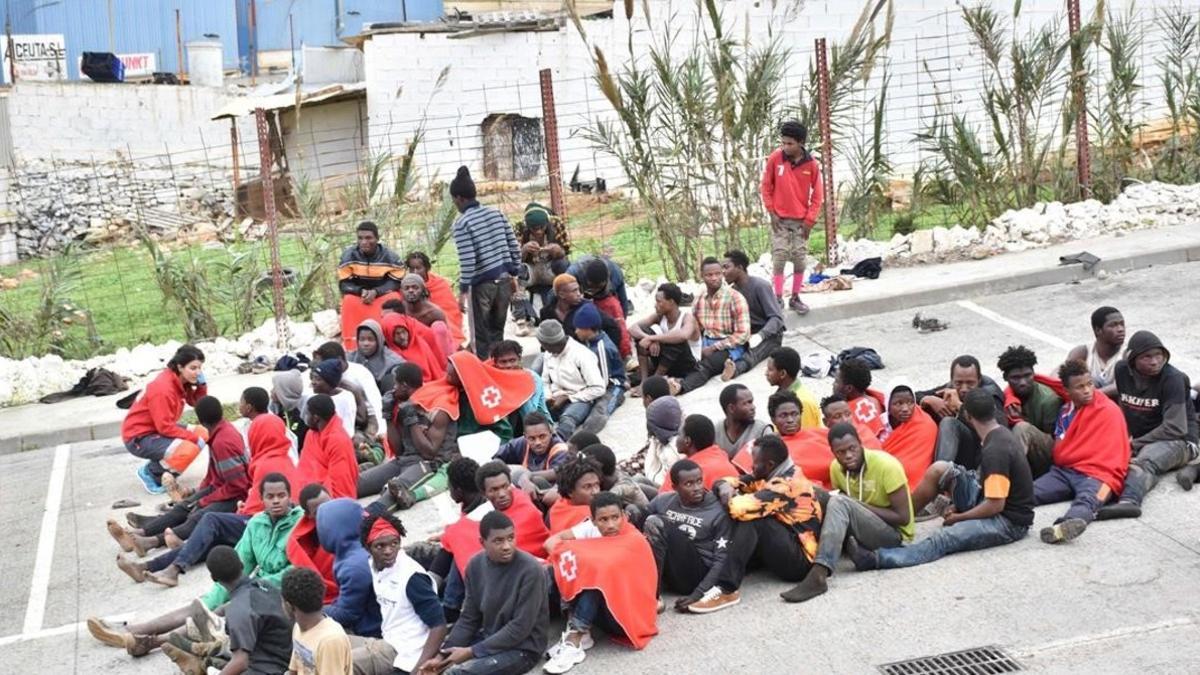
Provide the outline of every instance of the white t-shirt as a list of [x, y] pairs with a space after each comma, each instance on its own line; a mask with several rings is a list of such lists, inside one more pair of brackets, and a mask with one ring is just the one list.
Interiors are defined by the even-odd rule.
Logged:
[[586, 539], [599, 538], [603, 535], [594, 524], [590, 518], [588, 518], [569, 529], [576, 539]]

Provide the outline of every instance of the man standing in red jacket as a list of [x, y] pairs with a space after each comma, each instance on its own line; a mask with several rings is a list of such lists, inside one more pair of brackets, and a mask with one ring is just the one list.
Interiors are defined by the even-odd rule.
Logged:
[[804, 146], [808, 132], [803, 124], [793, 120], [780, 125], [781, 147], [768, 157], [762, 181], [761, 190], [764, 205], [771, 218], [772, 232], [773, 285], [776, 296], [782, 305], [784, 273], [786, 262], [793, 261], [792, 295], [788, 306], [803, 316], [810, 310], [799, 297], [803, 283], [809, 234], [815, 224], [822, 205], [822, 185], [819, 165]]

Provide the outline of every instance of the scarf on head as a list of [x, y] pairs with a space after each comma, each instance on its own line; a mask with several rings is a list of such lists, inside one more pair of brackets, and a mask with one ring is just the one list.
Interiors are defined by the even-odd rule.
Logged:
[[364, 329], [370, 330], [376, 338], [377, 348], [375, 353], [369, 357], [362, 354], [360, 348], [346, 355], [349, 362], [360, 364], [367, 368], [377, 383], [381, 381], [396, 366], [403, 362], [393, 351], [389, 349], [380, 323], [371, 318], [360, 323], [355, 334]]
[[648, 432], [662, 443], [667, 443], [678, 434], [682, 416], [681, 406], [676, 398], [667, 396], [656, 399], [646, 408], [646, 423]]
[[[444, 377], [446, 372], [446, 358], [432, 329], [414, 318], [403, 314], [393, 313], [383, 318], [383, 329], [387, 347], [404, 359], [421, 367], [424, 382], [430, 382]], [[409, 333], [409, 341], [407, 347], [401, 347], [395, 342], [394, 333], [397, 328], [404, 328]]]

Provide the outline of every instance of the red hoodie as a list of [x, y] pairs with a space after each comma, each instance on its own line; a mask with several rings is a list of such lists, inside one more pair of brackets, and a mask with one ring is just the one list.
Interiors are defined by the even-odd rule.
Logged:
[[287, 436], [285, 422], [277, 416], [269, 413], [262, 413], [252, 419], [247, 431], [250, 454], [249, 472], [250, 486], [246, 499], [239, 512], [244, 515], [255, 515], [264, 509], [259, 488], [262, 479], [268, 474], [279, 473], [287, 477], [292, 490], [293, 499], [297, 499], [303, 486], [297, 478], [297, 467], [290, 457], [291, 443]]
[[164, 437], [181, 439], [199, 444], [200, 436], [178, 425], [185, 404], [194, 406], [197, 401], [208, 393], [206, 385], [185, 386], [178, 375], [168, 367], [147, 385], [143, 394], [132, 406], [124, 419], [121, 430], [122, 440], [126, 442], [151, 434], [157, 434]]
[[339, 417], [335, 413], [321, 431], [310, 428], [307, 433], [302, 454], [296, 471], [300, 487], [312, 483], [321, 483], [333, 499], [344, 498], [357, 499], [358, 464], [352, 441], [347, 434]]
[[199, 505], [205, 507], [215, 502], [226, 501], [238, 501], [246, 499], [250, 484], [247, 468], [248, 458], [241, 434], [229, 422], [221, 420], [210, 433], [209, 442], [209, 462], [206, 474], [198, 489], [211, 488], [211, 491], [200, 498]]
[[820, 168], [816, 160], [808, 155], [800, 162], [794, 165], [784, 157], [782, 149], [778, 149], [768, 157], [761, 185], [761, 192], [764, 205], [767, 211], [781, 218], [801, 220], [810, 225], [815, 224], [820, 212], [823, 198]]

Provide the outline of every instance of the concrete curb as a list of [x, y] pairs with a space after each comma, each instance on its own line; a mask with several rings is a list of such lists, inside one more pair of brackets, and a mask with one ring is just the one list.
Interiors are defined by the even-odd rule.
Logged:
[[[785, 312], [788, 330], [799, 330], [819, 324], [903, 309], [943, 303], [986, 295], [1011, 292], [1093, 278], [1101, 270], [1111, 273], [1157, 266], [1200, 261], [1200, 243], [1188, 239], [1177, 246], [1102, 259], [1092, 270], [1085, 271], [1081, 265], [1056, 266], [1042, 269], [1026, 269], [994, 273], [958, 283], [897, 293], [885, 296], [851, 300], [824, 307], [815, 307], [809, 317], [801, 318], [791, 312]], [[72, 428], [38, 431], [0, 438], [0, 456], [62, 444], [113, 438], [120, 434], [121, 420], [94, 423]]]

